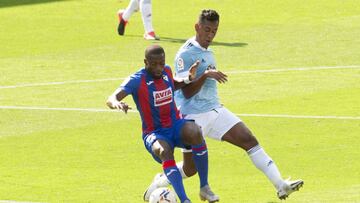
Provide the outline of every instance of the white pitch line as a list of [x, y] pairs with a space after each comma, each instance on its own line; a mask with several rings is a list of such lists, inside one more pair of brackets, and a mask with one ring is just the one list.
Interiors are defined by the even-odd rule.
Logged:
[[[118, 111], [117, 110], [105, 109], [86, 108], [59, 108], [43, 107], [39, 107], [21, 106], [0, 106], [0, 109], [5, 109], [22, 110], [40, 110], [57, 111], [74, 111], [91, 112], [114, 112], [118, 113]], [[138, 111], [130, 110], [128, 111], [131, 112], [136, 112]]]
[[[264, 73], [279, 72], [300, 71], [322, 70], [331, 69], [356, 69], [360, 68], [360, 65], [351, 65], [347, 66], [329, 66], [309, 67], [287, 68], [282, 69], [254, 70], [238, 70], [228, 71], [224, 73], [230, 74], [234, 74], [255, 73]], [[0, 86], [0, 89], [10, 89], [14, 88], [31, 87], [42, 86], [61, 85], [68, 84], [87, 83], [100, 82], [111, 81], [122, 80], [126, 78], [103, 78], [105, 79], [84, 80], [64, 81], [54, 82], [34, 83], [22, 84], [6, 86]]]
[[26, 87], [44, 86], [57, 85], [71, 84], [86, 83], [100, 82], [109, 81], [122, 80], [126, 78], [106, 78], [104, 79], [84, 80], [65, 81], [55, 82], [36, 83], [23, 84], [7, 86], [0, 86], [0, 89], [8, 89]]
[[289, 68], [278, 69], [258, 70], [240, 70], [228, 71], [225, 73], [230, 73], [234, 74], [241, 73], [263, 73], [276, 72], [280, 72], [299, 71], [305, 71], [318, 70], [337, 69], [356, 69], [360, 68], [360, 65], [350, 65], [348, 66], [325, 66], [311, 67], [307, 67]]
[[0, 200], [0, 203], [41, 203], [39, 202], [33, 202], [25, 201], [26, 202], [22, 201], [6, 200]]
[[332, 119], [349, 120], [360, 120], [360, 116], [321, 116], [303, 115], [297, 115], [271, 114], [236, 114], [237, 116], [250, 117], [264, 117], [283, 118], [289, 118], [308, 119]]
[[[360, 116], [325, 116], [303, 115], [297, 115], [275, 114], [238, 114], [234, 114], [241, 117], [262, 117], [279, 118], [283, 118], [304, 119], [330, 119], [349, 120], [360, 120]], [[23, 110], [38, 110], [59, 111], [71, 111], [92, 112], [106, 112], [119, 113], [119, 111], [115, 110], [106, 109], [84, 108], [59, 108], [41, 107], [19, 106], [0, 106], [0, 109], [4, 109]], [[128, 110], [130, 111], [127, 111], [133, 113], [138, 111], [135, 110]]]

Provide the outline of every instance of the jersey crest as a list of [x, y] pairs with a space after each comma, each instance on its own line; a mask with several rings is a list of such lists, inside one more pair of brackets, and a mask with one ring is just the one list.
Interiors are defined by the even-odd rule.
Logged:
[[176, 62], [177, 63], [176, 66], [178, 71], [180, 71], [184, 69], [184, 62], [182, 58], [180, 57], [179, 57]]

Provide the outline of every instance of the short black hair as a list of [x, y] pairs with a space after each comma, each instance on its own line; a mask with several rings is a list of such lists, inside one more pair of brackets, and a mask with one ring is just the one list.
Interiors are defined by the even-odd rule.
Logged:
[[148, 59], [150, 59], [148, 58], [152, 55], [157, 55], [164, 54], [165, 56], [165, 52], [164, 50], [161, 46], [157, 45], [150, 45], [150, 46], [146, 48], [145, 53], [145, 58]]
[[214, 22], [219, 21], [220, 17], [218, 13], [214, 10], [210, 9], [205, 9], [203, 10], [202, 10], [200, 15], [199, 16], [199, 21], [200, 23], [204, 23], [205, 20], [208, 21]]

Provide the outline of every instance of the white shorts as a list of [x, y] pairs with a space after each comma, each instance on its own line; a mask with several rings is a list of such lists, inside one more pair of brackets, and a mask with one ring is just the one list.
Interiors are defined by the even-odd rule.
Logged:
[[[243, 121], [227, 109], [224, 107], [219, 107], [208, 112], [197, 114], [191, 114], [185, 115], [184, 119], [190, 119], [195, 120], [195, 123], [199, 125], [201, 127], [204, 138], [207, 136], [208, 137], [217, 140], [222, 140], [223, 135], [227, 132], [236, 124]], [[183, 152], [190, 152], [191, 150], [182, 149]]]

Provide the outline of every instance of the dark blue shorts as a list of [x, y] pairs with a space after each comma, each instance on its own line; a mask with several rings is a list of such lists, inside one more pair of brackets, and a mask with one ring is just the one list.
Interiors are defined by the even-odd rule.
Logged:
[[162, 163], [162, 162], [159, 157], [156, 156], [152, 151], [152, 146], [156, 140], [162, 140], [167, 142], [172, 149], [176, 148], [174, 147], [184, 148], [188, 149], [192, 147], [189, 146], [184, 144], [181, 139], [181, 135], [180, 133], [182, 128], [186, 122], [195, 122], [192, 120], [182, 119], [178, 119], [174, 124], [172, 128], [163, 128], [152, 132], [143, 136], [143, 138], [144, 144], [147, 150], [153, 157], [157, 162]]

